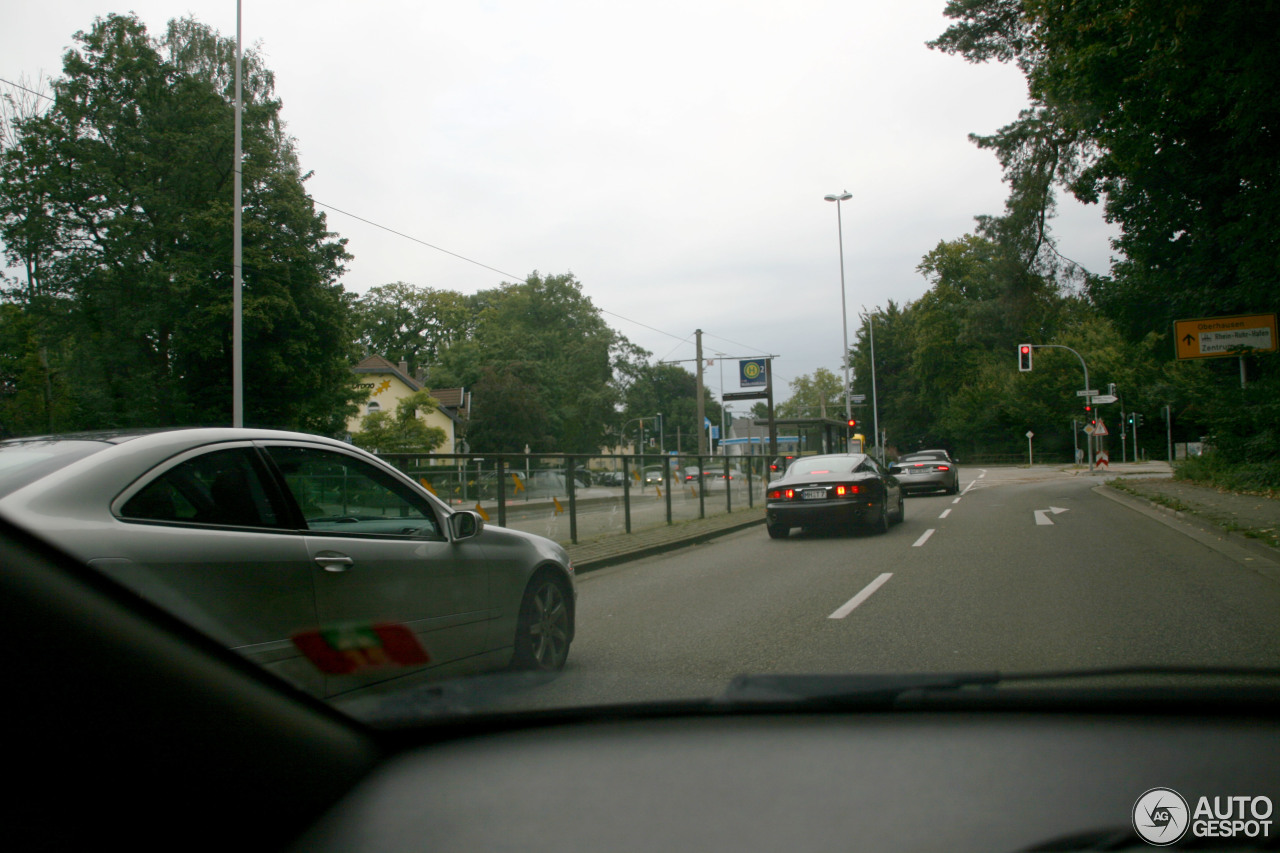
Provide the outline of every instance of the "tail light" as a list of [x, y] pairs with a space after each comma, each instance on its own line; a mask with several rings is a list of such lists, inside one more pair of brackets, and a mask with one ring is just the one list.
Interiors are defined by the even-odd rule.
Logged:
[[861, 487], [857, 485], [837, 485], [835, 488], [835, 496], [838, 498], [844, 498], [851, 497], [860, 493]]

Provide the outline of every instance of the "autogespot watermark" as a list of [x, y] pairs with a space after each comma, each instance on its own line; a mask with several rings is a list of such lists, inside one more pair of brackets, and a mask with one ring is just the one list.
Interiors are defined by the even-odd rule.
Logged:
[[1267, 796], [1199, 796], [1194, 809], [1176, 790], [1160, 787], [1151, 789], [1142, 794], [1134, 804], [1132, 818], [1134, 829], [1143, 840], [1155, 846], [1167, 846], [1176, 843], [1188, 833], [1197, 838], [1269, 838], [1272, 824], [1273, 803]]

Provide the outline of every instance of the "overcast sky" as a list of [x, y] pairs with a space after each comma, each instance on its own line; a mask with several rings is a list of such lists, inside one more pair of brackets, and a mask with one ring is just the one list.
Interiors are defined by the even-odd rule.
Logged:
[[[846, 190], [854, 196], [842, 205], [850, 341], [860, 323], [859, 310], [918, 299], [927, 287], [915, 268], [927, 250], [972, 230], [974, 215], [1000, 213], [1005, 195], [997, 162], [966, 139], [969, 133], [989, 134], [1012, 120], [1026, 103], [1025, 82], [1015, 68], [973, 65], [924, 46], [945, 29], [944, 0], [758, 2], [754, 0], [452, 0], [364, 0], [360, 2], [243, 0], [243, 41], [260, 45], [275, 76], [289, 132], [296, 137], [310, 192], [354, 256], [342, 281], [355, 294], [394, 281], [470, 293], [530, 274], [572, 272], [615, 329], [662, 360], [693, 359], [694, 329], [702, 328], [706, 357], [777, 355], [778, 397], [789, 395], [785, 382], [824, 366], [839, 374], [842, 343], [840, 271], [836, 206], [822, 197]], [[62, 54], [97, 15], [134, 11], [156, 35], [170, 18], [187, 13], [234, 38], [236, 0], [59, 0], [7, 5], [0, 30], [0, 78], [60, 76]], [[1109, 230], [1098, 211], [1064, 199], [1055, 226], [1061, 252], [1099, 273], [1109, 266]], [[396, 236], [338, 211], [344, 211], [416, 239]], [[719, 392], [720, 365], [707, 373], [708, 385]], [[426, 246], [424, 242], [501, 271], [505, 275]]]

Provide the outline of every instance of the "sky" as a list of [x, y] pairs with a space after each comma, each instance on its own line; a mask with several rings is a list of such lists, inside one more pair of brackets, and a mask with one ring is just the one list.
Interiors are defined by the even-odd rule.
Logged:
[[[841, 226], [848, 339], [854, 341], [863, 310], [916, 300], [929, 288], [916, 269], [925, 252], [972, 231], [976, 214], [1000, 214], [1006, 192], [997, 161], [967, 140], [970, 133], [989, 134], [1013, 120], [1027, 102], [1025, 81], [1014, 67], [968, 63], [925, 46], [946, 28], [945, 0], [789, 0], [644, 0], [361, 0], [242, 0], [242, 39], [265, 55], [313, 197], [354, 257], [341, 281], [354, 294], [391, 281], [471, 293], [528, 276], [572, 273], [613, 327], [659, 360], [693, 363], [695, 330], [702, 329], [709, 388], [737, 392], [735, 357], [775, 356], [776, 398], [789, 396], [788, 382], [821, 367], [842, 373]], [[56, 78], [75, 34], [110, 12], [133, 12], [157, 35], [171, 17], [190, 15], [234, 38], [236, 0], [60, 0], [10, 5], [0, 15], [0, 79]], [[1061, 252], [1096, 273], [1108, 270], [1112, 231], [1097, 210], [1062, 197], [1054, 228]], [[823, 197], [845, 191], [853, 197], [838, 208]]]

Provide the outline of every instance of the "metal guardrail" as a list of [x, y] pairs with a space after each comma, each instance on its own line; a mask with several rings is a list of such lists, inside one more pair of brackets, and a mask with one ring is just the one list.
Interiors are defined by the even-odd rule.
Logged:
[[567, 544], [578, 544], [580, 538], [627, 533], [757, 506], [767, 482], [767, 460], [759, 456], [734, 457], [685, 455], [469, 454], [418, 454], [386, 453], [377, 455], [415, 479], [450, 505], [475, 509], [500, 526], [529, 530]]

